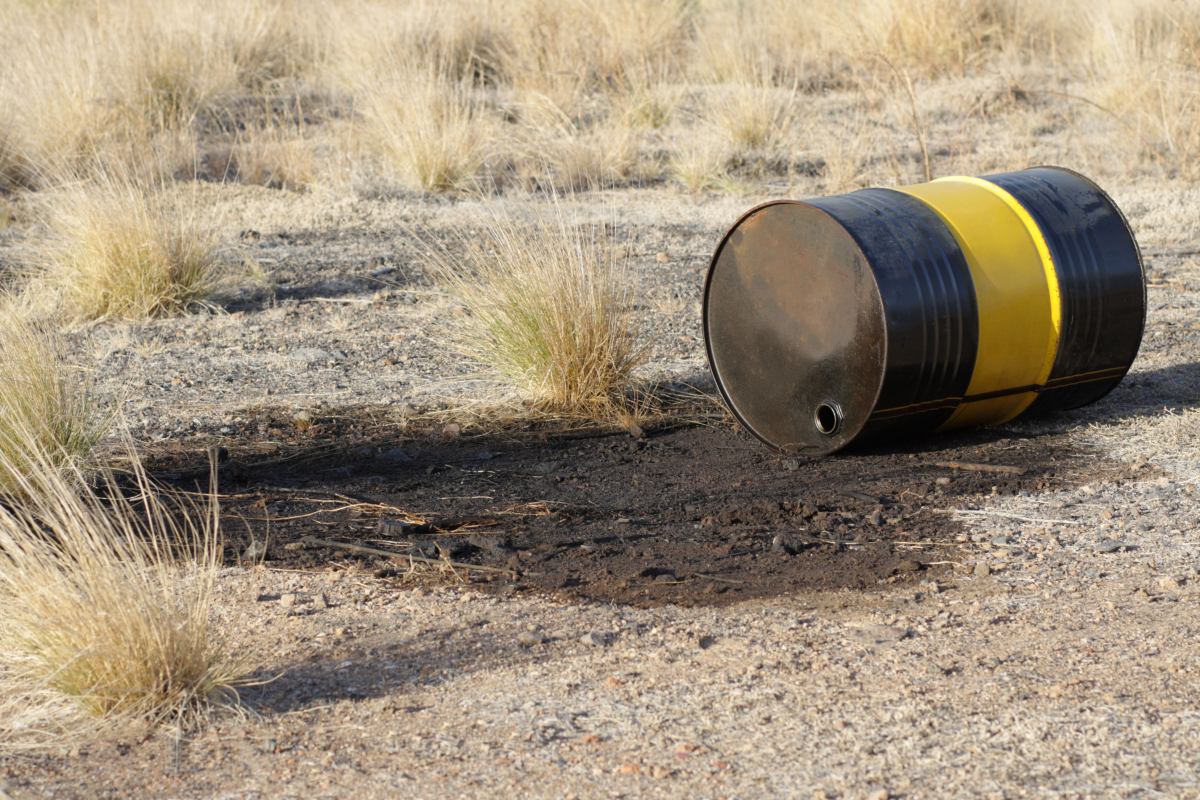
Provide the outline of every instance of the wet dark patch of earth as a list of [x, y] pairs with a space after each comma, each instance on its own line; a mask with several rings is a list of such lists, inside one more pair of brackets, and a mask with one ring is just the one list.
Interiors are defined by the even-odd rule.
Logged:
[[[583, 600], [640, 605], [712, 605], [811, 591], [916, 583], [961, 558], [961, 525], [946, 509], [967, 507], [993, 494], [1034, 492], [1097, 481], [1131, 479], [1128, 468], [1069, 443], [1065, 434], [1013, 439], [1002, 430], [974, 431], [899, 443], [854, 448], [824, 459], [798, 460], [775, 454], [727, 423], [666, 429], [636, 440], [623, 431], [523, 431], [447, 437], [441, 423], [412, 421], [402, 428], [382, 410], [323, 414], [301, 431], [284, 412], [265, 409], [249, 425], [246, 434], [216, 446], [206, 437], [154, 448], [148, 463], [161, 479], [180, 488], [207, 489], [206, 452], [218, 453], [229, 563], [241, 562], [252, 540], [267, 541], [267, 565], [300, 570], [338, 569], [357, 562], [381, 578], [402, 581], [467, 580], [484, 592], [540, 591]], [[398, 559], [302, 543], [306, 536], [397, 553]], [[408, 554], [491, 569], [409, 569]], [[463, 518], [430, 531], [380, 524], [381, 520], [435, 521]], [[989, 470], [967, 471], [937, 466], [937, 462], [972, 463]], [[989, 471], [994, 467], [1021, 469], [1023, 474]]]

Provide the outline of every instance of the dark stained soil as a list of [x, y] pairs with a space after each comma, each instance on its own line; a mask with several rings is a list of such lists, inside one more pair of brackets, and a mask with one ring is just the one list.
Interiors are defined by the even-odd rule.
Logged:
[[[500, 433], [447, 435], [442, 422], [391, 422], [386, 411], [319, 415], [302, 431], [284, 412], [266, 409], [237, 438], [176, 443], [151, 455], [151, 469], [170, 487], [207, 490], [207, 452], [220, 460], [220, 488], [230, 564], [261, 557], [251, 540], [267, 541], [267, 561], [277, 567], [308, 570], [338, 569], [358, 560], [382, 579], [401, 581], [469, 581], [487, 592], [548, 592], [578, 599], [646, 606], [716, 604], [808, 591], [914, 583], [942, 572], [959, 557], [960, 525], [945, 509], [962, 508], [990, 496], [1126, 478], [1121, 466], [1067, 444], [1065, 434], [1013, 439], [1002, 430], [976, 431], [852, 448], [825, 459], [803, 460], [777, 455], [727, 422], [648, 431], [640, 440], [623, 431], [537, 430], [534, 425]], [[300, 542], [305, 536], [397, 553], [393, 558]], [[935, 465], [945, 461], [1024, 469], [1024, 474], [952, 469]], [[442, 562], [440, 566], [408, 561], [409, 554]], [[445, 560], [493, 569], [444, 566]], [[384, 520], [432, 525], [405, 527]]]

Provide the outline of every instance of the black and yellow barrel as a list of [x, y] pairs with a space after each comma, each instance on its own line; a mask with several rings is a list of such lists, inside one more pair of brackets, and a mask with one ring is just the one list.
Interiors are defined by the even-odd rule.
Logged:
[[952, 177], [897, 189], [869, 189], [814, 200], [770, 202], [750, 210], [723, 236], [709, 267], [703, 302], [703, 325], [709, 363], [719, 391], [741, 425], [771, 447], [800, 454], [824, 455], [865, 437], [912, 435], [973, 425], [1000, 425], [1028, 412], [1072, 409], [1099, 400], [1121, 381], [1137, 354], [1144, 329], [1146, 294], [1141, 254], [1126, 220], [1108, 196], [1089, 179], [1063, 168], [1040, 167], [982, 178]]

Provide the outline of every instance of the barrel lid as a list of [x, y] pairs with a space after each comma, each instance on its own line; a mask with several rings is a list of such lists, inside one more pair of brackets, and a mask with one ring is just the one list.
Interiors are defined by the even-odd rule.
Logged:
[[814, 456], [829, 454], [851, 441], [865, 425], [877, 401], [884, 378], [887, 340], [882, 300], [868, 260], [854, 239], [833, 217], [813, 205], [795, 201], [776, 201], [753, 208], [732, 226], [719, 245], [710, 264], [704, 293], [703, 324], [708, 358], [717, 386], [731, 411], [747, 430], [774, 449]]

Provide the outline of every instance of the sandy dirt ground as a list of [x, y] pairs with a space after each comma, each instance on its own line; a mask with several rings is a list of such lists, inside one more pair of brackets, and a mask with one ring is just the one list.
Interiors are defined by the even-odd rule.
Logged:
[[[768, 596], [733, 603], [721, 592], [680, 605], [667, 593], [628, 598], [498, 581], [472, 584], [467, 576], [380, 574], [379, 563], [335, 550], [276, 550], [261, 567], [229, 567], [220, 580], [225, 629], [255, 657], [261, 684], [243, 689], [245, 709], [192, 736], [158, 730], [0, 761], [0, 797], [228, 798], [405, 797], [689, 798], [1200, 797], [1200, 707], [1197, 703], [1200, 538], [1196, 486], [1200, 478], [1200, 256], [1196, 256], [1196, 190], [1148, 181], [1110, 188], [1146, 250], [1150, 310], [1141, 355], [1123, 385], [1093, 408], [904, 447], [911, 486], [887, 488], [879, 520], [866, 507], [836, 519], [704, 520], [704, 509], [688, 512], [689, 454], [659, 451], [660, 506], [680, 514], [674, 536], [691, 524], [745, 547], [768, 569], [775, 526], [844, 534], [846, 556], [881, 538], [904, 556], [872, 562], [875, 581], [824, 589], [802, 581]], [[217, 312], [139, 324], [105, 324], [75, 334], [78, 352], [121, 399], [135, 437], [162, 465], [222, 446], [250, 467], [303, 449], [291, 415], [304, 410], [320, 425], [370, 416], [374, 432], [359, 454], [375, 464], [321, 477], [318, 468], [231, 476], [239, 493], [263, 491], [267, 479], [303, 494], [336, 479], [363, 496], [367, 478], [384, 475], [388, 504], [429, 513], [453, 512], [444, 471], [405, 477], [376, 458], [419, 441], [421, 411], [507, 397], [430, 336], [454, 311], [425, 280], [413, 232], [442, 237], [492, 210], [470, 202], [299, 195], [253, 187], [200, 187], [218, 207], [230, 259], [268, 266], [277, 285], [231, 287]], [[662, 331], [647, 377], [708, 390], [697, 306], [708, 256], [723, 229], [759, 198], [690, 199], [665, 188], [569, 201], [611, 222], [638, 269], [640, 294]], [[784, 511], [815, 485], [816, 466], [786, 464], [717, 418], [699, 428], [734, 450], [745, 475], [762, 470], [759, 494]], [[1049, 477], [1024, 485], [963, 484], [930, 466], [940, 448], [980, 452], [1003, 464], [1011, 449]], [[547, 440], [525, 461], [591, 463], [580, 442]], [[346, 511], [318, 519], [328, 538], [371, 538]], [[535, 481], [507, 486], [505, 500], [535, 503], [558, 495]], [[851, 451], [831, 457], [847, 482], [879, 453]], [[494, 495], [479, 469], [454, 479], [462, 497]], [[590, 475], [546, 470], [592, 502]], [[0, 255], [19, 261], [24, 233], [6, 229]], [[676, 443], [679, 432], [650, 430], [647, 445]], [[829, 557], [819, 545], [789, 556], [794, 562]], [[891, 501], [909, 503], [905, 516], [889, 521]], [[720, 482], [702, 496], [719, 506]], [[917, 511], [945, 524], [920, 527]], [[615, 508], [597, 524], [619, 525]], [[464, 414], [464, 439], [476, 432]]]

